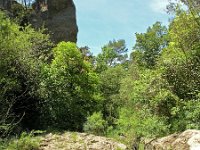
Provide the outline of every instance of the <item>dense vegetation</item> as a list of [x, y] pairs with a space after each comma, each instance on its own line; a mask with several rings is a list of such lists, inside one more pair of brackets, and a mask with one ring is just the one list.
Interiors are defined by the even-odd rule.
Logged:
[[200, 129], [200, 24], [199, 11], [196, 7], [197, 3], [186, 3], [189, 8], [188, 10], [181, 10], [175, 3], [169, 6], [170, 13], [174, 11], [174, 17], [168, 27], [164, 26], [159, 22], [157, 22], [147, 29], [146, 33], [136, 33], [136, 43], [129, 59], [128, 58], [126, 45], [124, 40], [114, 40], [102, 47], [102, 52], [96, 57], [91, 54], [88, 47], [79, 48], [73, 43], [67, 42], [62, 42], [56, 45], [51, 42], [48, 35], [44, 34], [44, 30], [36, 31], [29, 25], [23, 28], [19, 26], [16, 20], [10, 19], [2, 12], [0, 14], [0, 123], [0, 137], [3, 138], [23, 132], [21, 131], [40, 130], [62, 130], [81, 131], [118, 138], [125, 137], [125, 142], [140, 142], [143, 137], [157, 137], [180, 131], [187, 129]]

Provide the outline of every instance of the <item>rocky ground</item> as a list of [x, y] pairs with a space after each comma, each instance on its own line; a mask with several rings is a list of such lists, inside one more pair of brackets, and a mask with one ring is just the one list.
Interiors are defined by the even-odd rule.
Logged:
[[124, 150], [128, 148], [123, 144], [114, 141], [114, 140], [107, 138], [93, 135], [85, 133], [79, 133], [73, 132], [75, 133], [67, 132], [66, 133], [60, 134], [61, 135], [51, 133], [43, 137], [41, 142], [40, 149], [41, 150]]
[[187, 130], [183, 132], [178, 134], [174, 134], [161, 138], [155, 140], [151, 140], [147, 141], [146, 142], [145, 150], [200, 150], [200, 131], [198, 130]]

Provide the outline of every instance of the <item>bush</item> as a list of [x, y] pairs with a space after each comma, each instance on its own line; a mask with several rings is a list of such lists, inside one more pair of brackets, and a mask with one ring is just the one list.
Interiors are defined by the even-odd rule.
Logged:
[[1, 69], [0, 76], [0, 137], [5, 137], [11, 133], [17, 133], [13, 129], [19, 125], [25, 128], [33, 128], [38, 127], [38, 119], [40, 115], [40, 105], [41, 105], [37, 90], [38, 86], [40, 70], [42, 64], [48, 60], [50, 55], [50, 49], [52, 44], [49, 40], [49, 36], [44, 34], [40, 31], [36, 31], [29, 26], [25, 27], [23, 31], [20, 31], [20, 26], [16, 24], [13, 20], [9, 19], [5, 14], [0, 11], [0, 71]]
[[19, 139], [16, 139], [12, 141], [8, 144], [7, 150], [39, 150], [40, 143], [40, 139], [33, 136], [33, 133], [28, 134], [28, 133], [23, 132], [20, 137]]
[[84, 125], [84, 131], [90, 133], [98, 135], [104, 135], [106, 131], [107, 126], [107, 122], [103, 119], [103, 116], [101, 112], [95, 112], [95, 113], [87, 118], [87, 122]]

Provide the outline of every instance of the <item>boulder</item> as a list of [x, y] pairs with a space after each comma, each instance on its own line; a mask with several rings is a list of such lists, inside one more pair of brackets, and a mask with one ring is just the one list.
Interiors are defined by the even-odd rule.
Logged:
[[145, 143], [145, 150], [180, 150], [200, 150], [200, 131], [198, 130], [187, 130], [179, 134], [174, 134], [161, 138], [153, 140], [147, 141]]
[[60, 135], [52, 134], [51, 133], [43, 137], [42, 141], [40, 145], [40, 150], [82, 150], [126, 150], [127, 148], [124, 144], [117, 142], [112, 139], [104, 137], [96, 136], [91, 134], [83, 133], [71, 132], [67, 132]]

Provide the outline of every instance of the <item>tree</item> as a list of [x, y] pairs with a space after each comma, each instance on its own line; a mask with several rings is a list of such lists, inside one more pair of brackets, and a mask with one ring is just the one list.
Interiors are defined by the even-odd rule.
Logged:
[[195, 21], [198, 25], [199, 27], [200, 25], [200, 20], [199, 22], [200, 14], [199, 16], [200, 8], [200, 1], [198, 0], [179, 0], [181, 1], [176, 2], [178, 1], [171, 2], [171, 0], [169, 4], [167, 7], [169, 13], [174, 12], [172, 13], [178, 14], [184, 11], [186, 9], [183, 9], [182, 5], [183, 7], [183, 3], [185, 7], [186, 5], [188, 10], [186, 11], [190, 12], [193, 17]]
[[169, 29], [170, 42], [169, 47], [164, 50], [162, 54], [163, 65], [167, 66], [166, 69], [166, 76], [168, 81], [173, 88], [173, 92], [180, 98], [183, 99], [187, 99], [187, 100], [195, 98], [199, 90], [199, 55], [199, 47], [200, 39], [199, 34], [200, 32], [198, 24], [193, 16], [190, 12], [183, 11], [179, 16], [175, 17], [173, 21], [171, 23]]
[[96, 59], [97, 59], [97, 69], [96, 67], [97, 72], [100, 72], [105, 70], [109, 67], [113, 67], [117, 65], [118, 64], [125, 64], [127, 60], [127, 53], [128, 49], [126, 48], [125, 41], [123, 40], [117, 40], [119, 41], [114, 40], [112, 41], [111, 41], [106, 45], [102, 47], [102, 53], [98, 55]]
[[86, 120], [87, 116], [91, 114], [98, 109], [100, 97], [98, 93], [98, 84], [99, 80], [97, 75], [92, 69], [92, 65], [88, 62], [84, 60], [80, 51], [74, 43], [70, 43], [60, 42], [53, 50], [54, 59], [51, 64], [44, 66], [42, 70], [42, 79], [40, 85], [40, 92], [44, 100], [45, 98], [45, 104], [43, 109], [44, 119], [49, 121], [47, 123], [45, 120], [46, 126], [52, 126], [56, 128], [62, 129], [73, 130], [82, 130], [83, 124]]
[[139, 33], [141, 34], [136, 33], [136, 43], [133, 49], [135, 51], [141, 51], [143, 54], [142, 60], [146, 65], [146, 66], [150, 68], [154, 67], [162, 49], [166, 47], [168, 43], [167, 36], [168, 31], [166, 27], [161, 25], [161, 23], [160, 22], [156, 22], [153, 26], [148, 28], [146, 33]]
[[95, 63], [95, 56], [93, 56], [93, 54], [91, 52], [89, 47], [87, 46], [83, 47], [81, 47], [79, 48], [81, 52], [84, 59], [84, 60], [89, 61], [94, 67]]
[[[1, 111], [0, 120], [0, 136], [2, 132], [1, 127], [9, 126], [9, 133], [21, 119], [20, 125], [24, 128], [34, 128], [38, 122], [32, 120], [38, 120], [39, 112], [39, 106], [40, 100], [37, 92], [39, 80], [40, 68], [43, 62], [47, 62], [49, 53], [49, 48], [51, 45], [48, 36], [43, 34], [42, 32], [38, 32], [34, 30], [30, 27], [26, 27], [24, 31], [19, 31], [20, 26], [19, 26], [9, 19], [2, 13], [0, 13], [0, 63], [0, 101], [0, 113]], [[39, 43], [43, 43], [43, 46], [38, 45]]]
[[120, 92], [121, 79], [124, 77], [125, 77], [126, 70], [121, 66], [114, 66], [116, 67], [109, 68], [101, 73], [100, 76], [101, 85], [100, 83], [100, 89], [102, 93], [103, 98], [102, 105], [102, 111], [104, 119], [108, 122], [108, 125], [112, 126], [116, 125], [115, 124], [116, 119], [119, 117], [119, 108], [120, 108], [122, 104], [120, 100], [119, 92]]

